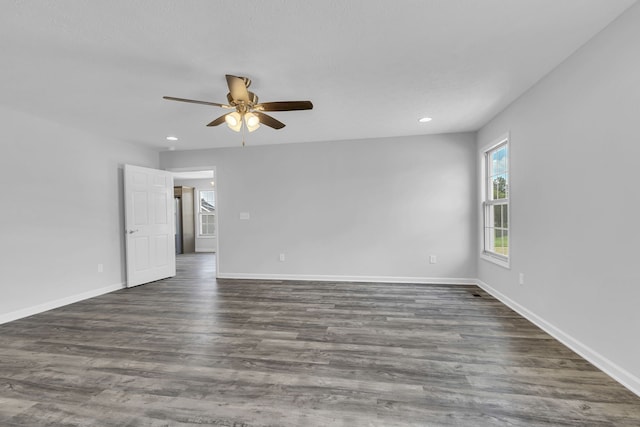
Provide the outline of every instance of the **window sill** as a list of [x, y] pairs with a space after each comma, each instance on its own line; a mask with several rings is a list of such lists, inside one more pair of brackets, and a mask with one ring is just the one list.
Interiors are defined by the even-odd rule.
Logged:
[[507, 269], [510, 269], [510, 261], [508, 258], [506, 259], [496, 256], [493, 255], [489, 253], [484, 252], [480, 254], [480, 258], [500, 266]]
[[197, 238], [204, 239], [215, 239], [216, 237], [216, 235], [198, 235]]

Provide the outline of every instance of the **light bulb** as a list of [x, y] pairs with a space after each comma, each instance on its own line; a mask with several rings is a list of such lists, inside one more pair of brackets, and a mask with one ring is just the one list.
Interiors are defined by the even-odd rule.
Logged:
[[233, 131], [239, 132], [241, 128], [242, 124], [241, 118], [240, 114], [236, 111], [228, 114], [225, 117], [225, 121], [230, 129], [235, 130]]
[[255, 125], [259, 124], [259, 120], [257, 116], [256, 117], [253, 113], [249, 113], [246, 115], [247, 119], [247, 125], [250, 126], [255, 126]]
[[255, 114], [251, 112], [249, 112], [244, 115], [244, 119], [248, 130], [252, 132], [259, 128], [260, 124], [259, 117]]

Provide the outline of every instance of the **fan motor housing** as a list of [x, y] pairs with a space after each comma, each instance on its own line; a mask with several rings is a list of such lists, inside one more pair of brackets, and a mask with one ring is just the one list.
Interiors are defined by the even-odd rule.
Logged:
[[[254, 93], [250, 91], [248, 91], [249, 98], [249, 102], [245, 103], [251, 106], [256, 105], [258, 102], [258, 96]], [[242, 101], [238, 101], [233, 99], [231, 93], [227, 93], [227, 99], [229, 104], [235, 106], [242, 103]]]

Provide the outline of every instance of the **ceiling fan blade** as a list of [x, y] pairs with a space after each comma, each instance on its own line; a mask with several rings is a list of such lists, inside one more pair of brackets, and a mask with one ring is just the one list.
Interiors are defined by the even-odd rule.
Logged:
[[231, 75], [226, 75], [226, 79], [232, 99], [236, 101], [243, 101], [249, 103], [250, 99], [246, 84], [243, 78]]
[[259, 117], [260, 123], [275, 129], [280, 129], [286, 126], [285, 125], [285, 124], [270, 116], [266, 114], [262, 113], [258, 111], [254, 111], [254, 114]]
[[279, 102], [269, 102], [258, 104], [255, 108], [261, 111], [282, 111], [305, 110], [309, 110], [313, 108], [313, 105], [311, 101], [281, 101]]
[[228, 115], [226, 114], [217, 118], [205, 126], [211, 127], [214, 126], [217, 126], [225, 122], [225, 117]]
[[163, 99], [169, 100], [176, 101], [191, 103], [206, 105], [216, 106], [226, 108], [231, 108], [229, 105], [211, 102], [194, 100], [190, 99], [179, 98], [166, 96], [163, 96]]

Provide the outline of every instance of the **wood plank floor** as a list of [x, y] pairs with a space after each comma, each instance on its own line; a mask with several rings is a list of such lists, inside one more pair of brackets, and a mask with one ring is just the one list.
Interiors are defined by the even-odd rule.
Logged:
[[116, 292], [0, 326], [0, 426], [310, 426], [640, 426], [640, 399], [556, 341], [475, 286], [235, 281], [215, 280], [213, 255], [199, 254], [178, 257], [178, 277]]

